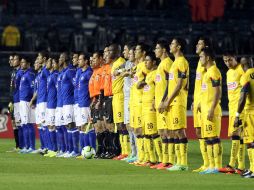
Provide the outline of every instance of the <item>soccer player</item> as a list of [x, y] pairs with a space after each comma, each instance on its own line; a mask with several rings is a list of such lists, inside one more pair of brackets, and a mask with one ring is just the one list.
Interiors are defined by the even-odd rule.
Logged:
[[25, 148], [21, 150], [21, 153], [32, 153], [35, 149], [35, 131], [34, 127], [35, 119], [34, 110], [29, 105], [29, 103], [33, 95], [33, 92], [35, 75], [33, 71], [30, 67], [30, 63], [27, 58], [22, 58], [20, 64], [22, 69], [24, 73], [21, 78], [19, 89], [20, 110], [21, 124], [23, 129], [24, 145]]
[[115, 44], [111, 44], [109, 47], [108, 57], [112, 60], [112, 66], [111, 70], [112, 78], [112, 88], [113, 98], [112, 102], [113, 110], [113, 116], [114, 122], [117, 127], [117, 133], [119, 133], [119, 138], [121, 146], [121, 155], [113, 159], [120, 160], [128, 156], [129, 151], [128, 148], [128, 132], [125, 125], [124, 124], [124, 102], [123, 85], [124, 81], [123, 78], [118, 70], [125, 62], [125, 59], [120, 56], [121, 52], [121, 48], [119, 45]]
[[[244, 73], [242, 66], [237, 62], [236, 55], [231, 52], [227, 52], [223, 54], [223, 58], [224, 62], [228, 68], [227, 75], [227, 81], [228, 95], [229, 105], [228, 103], [229, 111], [229, 117], [228, 136], [231, 137], [232, 141], [231, 150], [230, 161], [228, 165], [224, 168], [220, 168], [220, 172], [228, 172], [233, 173], [237, 170], [240, 173], [244, 170], [245, 166], [245, 149], [242, 138], [242, 134], [241, 132], [242, 128], [234, 128], [234, 124], [235, 114], [237, 112], [237, 108], [238, 102], [240, 96], [240, 92], [242, 88], [240, 81]], [[235, 171], [235, 166], [238, 159], [238, 167]]]
[[[47, 61], [46, 65], [46, 69], [50, 71], [50, 74], [47, 79], [47, 102], [46, 115], [45, 120], [46, 118], [46, 125], [48, 126], [50, 139], [51, 143], [51, 146], [47, 154], [43, 156], [50, 157], [55, 157], [57, 153], [58, 148], [57, 145], [57, 140], [55, 122], [55, 112], [57, 104], [57, 91], [56, 86], [58, 74], [58, 69], [57, 64], [55, 59], [49, 58]], [[54, 68], [53, 66], [54, 64]]]
[[[199, 60], [196, 70], [195, 84], [194, 93], [194, 97], [192, 105], [193, 117], [194, 122], [194, 126], [196, 133], [196, 135], [199, 140], [200, 149], [203, 160], [203, 165], [197, 169], [193, 170], [193, 172], [200, 172], [206, 170], [209, 166], [208, 158], [207, 153], [207, 149], [206, 145], [205, 140], [202, 136], [201, 129], [202, 124], [201, 117], [201, 110], [198, 109], [198, 105], [200, 104], [201, 98], [201, 93], [202, 79], [205, 72], [205, 68], [202, 65], [200, 61]], [[196, 54], [200, 54], [202, 49], [205, 47], [210, 47], [210, 43], [208, 39], [203, 37], [200, 37], [196, 45]]]
[[242, 87], [239, 100], [237, 111], [235, 114], [234, 127], [236, 128], [240, 126], [241, 126], [241, 121], [240, 123], [242, 116], [240, 115], [243, 115], [244, 119], [242, 120], [243, 124], [242, 126], [243, 128], [243, 138], [244, 144], [248, 145], [247, 146], [247, 150], [250, 164], [250, 168], [242, 173], [242, 176], [246, 178], [254, 178], [254, 124], [253, 126], [254, 120], [254, 96], [253, 98], [254, 92], [254, 67], [252, 58], [248, 58], [244, 57], [240, 61], [242, 66], [245, 73], [243, 75], [240, 81], [240, 83]]
[[[169, 47], [167, 41], [163, 40], [161, 40], [157, 42], [155, 49], [155, 53], [156, 57], [160, 59], [160, 63], [157, 70], [156, 69], [155, 88], [155, 107], [157, 115], [156, 117], [157, 121], [157, 125], [158, 133], [160, 134], [160, 138], [155, 138], [154, 141], [155, 146], [158, 153], [159, 160], [159, 164], [155, 165], [156, 166], [151, 166], [151, 168], [162, 169], [166, 169], [166, 168], [174, 163], [174, 138], [169, 138], [168, 140], [168, 132], [166, 120], [166, 113], [162, 113], [162, 114], [158, 112], [158, 108], [163, 98], [165, 90], [168, 88], [168, 78], [169, 72], [173, 62], [170, 58], [168, 54], [169, 50]], [[169, 159], [168, 151], [173, 152], [170, 154], [171, 158]]]
[[[170, 45], [170, 51], [174, 56], [175, 59], [170, 69], [169, 76], [169, 82], [167, 91], [164, 93], [167, 95], [165, 100], [161, 104], [158, 109], [161, 114], [167, 109], [168, 113], [168, 128], [171, 134], [175, 137], [174, 141], [177, 161], [176, 164], [166, 170], [170, 171], [184, 171], [188, 170], [187, 157], [187, 150], [188, 142], [185, 130], [186, 128], [186, 117], [187, 101], [188, 89], [189, 81], [188, 83], [189, 73], [189, 65], [183, 54], [185, 46], [185, 41], [180, 38], [174, 38]], [[171, 158], [171, 152], [169, 152], [169, 158]]]
[[218, 173], [218, 169], [222, 167], [222, 146], [220, 141], [221, 119], [221, 114], [222, 116], [220, 103], [221, 95], [221, 85], [222, 79], [221, 74], [214, 61], [215, 59], [214, 55], [211, 49], [207, 48], [202, 48], [200, 55], [200, 61], [202, 66], [206, 68], [206, 72], [203, 77], [202, 84], [202, 91], [201, 96], [202, 98], [200, 103], [201, 107], [202, 119], [203, 124], [202, 126], [203, 136], [206, 140], [207, 148], [207, 152], [209, 163], [209, 168], [205, 170], [200, 172], [200, 174], [209, 174]]
[[63, 68], [67, 68], [66, 69], [63, 73], [61, 87], [62, 94], [63, 100], [63, 111], [64, 123], [67, 129], [68, 135], [68, 148], [69, 148], [67, 153], [64, 157], [68, 158], [73, 157], [77, 157], [79, 154], [79, 133], [78, 129], [75, 125], [74, 114], [74, 107], [73, 109], [74, 101], [74, 88], [73, 81], [75, 77], [76, 72], [76, 68], [71, 63], [67, 64], [67, 54], [63, 52], [60, 56], [60, 59], [63, 59]]
[[157, 61], [155, 54], [151, 52], [147, 52], [149, 53], [146, 53], [145, 64], [146, 68], [150, 71], [147, 75], [145, 79], [139, 83], [138, 83], [137, 87], [138, 89], [142, 89], [143, 87], [142, 104], [142, 118], [144, 121], [144, 130], [143, 132], [145, 136], [144, 141], [144, 143], [147, 148], [149, 160], [145, 162], [142, 166], [154, 166], [157, 162], [156, 154], [161, 154], [161, 149], [155, 151], [154, 143], [154, 139], [156, 139], [160, 137], [158, 133], [157, 126], [156, 116], [155, 101], [155, 83], [157, 64], [158, 59]]
[[80, 54], [79, 55], [79, 66], [81, 70], [81, 71], [78, 83], [78, 102], [80, 113], [79, 117], [81, 126], [81, 131], [85, 132], [89, 131], [88, 134], [83, 136], [83, 142], [84, 142], [83, 146], [90, 146], [94, 148], [96, 151], [96, 137], [94, 129], [86, 129], [89, 127], [88, 124], [90, 122], [91, 116], [90, 103], [91, 103], [90, 99], [89, 88], [89, 81], [93, 73], [92, 69], [91, 69], [88, 56], [82, 53]]

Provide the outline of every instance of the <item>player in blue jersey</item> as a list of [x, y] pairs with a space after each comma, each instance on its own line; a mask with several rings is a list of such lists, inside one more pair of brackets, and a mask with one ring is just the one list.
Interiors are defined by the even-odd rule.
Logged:
[[[57, 153], [58, 148], [57, 145], [57, 140], [55, 124], [55, 112], [57, 104], [57, 91], [56, 86], [58, 74], [58, 66], [55, 59], [49, 58], [47, 61], [46, 65], [46, 69], [50, 71], [50, 74], [48, 78], [47, 79], [47, 99], [46, 118], [46, 124], [48, 127], [50, 136], [51, 146], [48, 152], [49, 153], [43, 156], [50, 157], [55, 157]], [[53, 66], [54, 63], [54, 68]]]
[[35, 75], [33, 71], [30, 67], [30, 63], [29, 63], [28, 59], [22, 58], [21, 61], [21, 68], [24, 72], [23, 77], [22, 75], [19, 88], [20, 112], [21, 120], [21, 124], [23, 128], [23, 132], [24, 142], [25, 148], [21, 150], [21, 153], [30, 153], [34, 151], [35, 149], [35, 133], [34, 124], [35, 122], [34, 109], [29, 106], [29, 103], [33, 95], [33, 92]]

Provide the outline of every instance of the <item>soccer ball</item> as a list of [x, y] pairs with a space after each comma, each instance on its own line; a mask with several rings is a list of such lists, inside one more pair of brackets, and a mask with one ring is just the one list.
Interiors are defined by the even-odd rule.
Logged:
[[87, 159], [91, 159], [95, 156], [95, 152], [94, 148], [90, 146], [87, 146], [83, 148], [81, 153], [83, 157]]

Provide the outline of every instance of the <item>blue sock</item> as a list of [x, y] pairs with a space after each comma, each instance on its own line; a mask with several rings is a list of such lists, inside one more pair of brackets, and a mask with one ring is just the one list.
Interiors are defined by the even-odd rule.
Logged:
[[73, 149], [75, 153], [79, 153], [79, 132], [78, 128], [74, 127], [76, 128], [72, 129], [72, 135], [73, 145]]
[[50, 135], [48, 127], [44, 127], [46, 128], [46, 133], [45, 131], [46, 135], [46, 139], [48, 150], [53, 150], [52, 143], [51, 142]]
[[34, 150], [35, 150], [35, 129], [33, 124], [31, 122], [30, 124], [26, 124], [28, 125], [29, 137], [29, 143], [30, 147], [28, 147]]
[[49, 132], [50, 136], [50, 140], [52, 145], [52, 149], [50, 150], [54, 151], [57, 151], [57, 146], [56, 131], [54, 130], [50, 130]]
[[42, 149], [46, 148], [45, 147], [43, 134], [43, 130], [41, 126], [39, 129], [39, 137], [41, 146], [39, 147]]
[[80, 150], [80, 154], [81, 152], [84, 147], [84, 132], [82, 131], [79, 132], [79, 136]]
[[28, 133], [29, 133], [27, 124], [23, 124], [25, 125], [22, 125], [23, 129], [23, 135], [24, 143], [24, 147], [28, 149], [30, 147], [29, 144], [29, 138]]
[[93, 130], [88, 133], [89, 139], [89, 145], [94, 148], [95, 151], [96, 149], [96, 137], [95, 130]]
[[73, 144], [72, 131], [71, 130], [67, 130], [68, 136], [68, 147], [69, 147], [68, 151], [71, 153], [73, 150]]
[[19, 143], [19, 148], [22, 149], [24, 148], [24, 143], [23, 132], [23, 128], [24, 127], [20, 126], [18, 131]]
[[64, 126], [62, 126], [64, 137], [64, 142], [66, 149], [64, 150], [69, 151], [68, 137], [68, 135], [67, 128]]
[[84, 147], [89, 146], [89, 135], [85, 133], [84, 134], [83, 140], [84, 144]]

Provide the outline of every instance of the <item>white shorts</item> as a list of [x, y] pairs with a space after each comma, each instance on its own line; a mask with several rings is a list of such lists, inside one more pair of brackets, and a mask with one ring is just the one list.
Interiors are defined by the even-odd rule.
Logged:
[[63, 109], [64, 125], [67, 125], [74, 122], [74, 109], [73, 107], [75, 106], [71, 105], [65, 105], [64, 104]]
[[63, 109], [62, 107], [61, 107], [57, 107], [55, 111], [55, 126], [60, 126], [64, 125]]
[[74, 118], [76, 125], [77, 126], [81, 126], [79, 116], [80, 118], [80, 109], [77, 103], [76, 105], [75, 103], [74, 108]]
[[80, 125], [81, 126], [86, 124], [90, 122], [89, 121], [91, 117], [91, 112], [90, 107], [79, 107], [80, 112], [79, 112], [80, 114], [78, 118], [79, 118], [79, 122], [78, 122]]
[[45, 115], [46, 117], [46, 109], [47, 103], [45, 102], [43, 102], [36, 105], [36, 124], [43, 124], [41, 125], [45, 124], [46, 120]]
[[125, 97], [124, 102], [124, 124], [129, 124], [130, 122], [130, 117], [129, 102], [129, 98]]
[[14, 103], [14, 117], [16, 126], [20, 126], [21, 122], [20, 111], [20, 103], [18, 102], [16, 103]]
[[56, 109], [47, 108], [46, 111], [46, 125], [53, 126], [55, 125], [55, 115]]
[[24, 124], [28, 124], [35, 123], [35, 111], [33, 107], [32, 109], [29, 105], [29, 102], [24, 101], [20, 101], [20, 106], [19, 104], [20, 112], [21, 122], [22, 126]]

